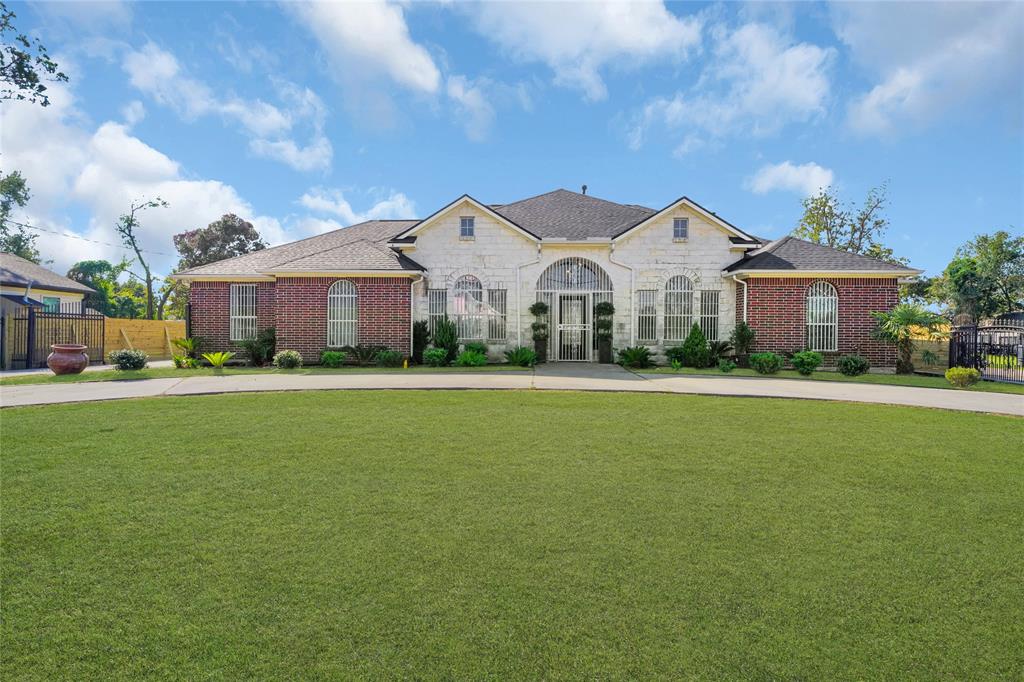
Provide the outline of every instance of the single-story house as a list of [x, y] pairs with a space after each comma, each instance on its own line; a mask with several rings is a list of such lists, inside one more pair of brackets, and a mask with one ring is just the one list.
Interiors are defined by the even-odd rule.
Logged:
[[28, 307], [47, 312], [82, 312], [84, 296], [94, 292], [91, 288], [52, 271], [42, 266], [10, 253], [0, 253], [0, 314], [16, 314]]
[[530, 304], [544, 300], [550, 307], [550, 361], [595, 361], [594, 303], [608, 300], [614, 304], [613, 342], [616, 347], [647, 345], [657, 352], [682, 343], [694, 322], [711, 340], [726, 339], [737, 322], [744, 321], [756, 330], [756, 350], [791, 351], [807, 348], [822, 351], [830, 363], [841, 353], [861, 353], [878, 369], [895, 365], [894, 348], [871, 338], [872, 312], [895, 306], [900, 282], [922, 271], [787, 237], [772, 241], [753, 236], [685, 196], [659, 209], [613, 202], [562, 189], [507, 204], [485, 204], [465, 194], [422, 220], [373, 220], [313, 237], [180, 272], [176, 277], [190, 283], [191, 331], [213, 349], [226, 349], [268, 327], [276, 327], [278, 348], [298, 350], [306, 362], [316, 362], [322, 350], [358, 344], [382, 345], [409, 355], [413, 320], [454, 319], [462, 340], [487, 342], [496, 358], [508, 347], [532, 344]]

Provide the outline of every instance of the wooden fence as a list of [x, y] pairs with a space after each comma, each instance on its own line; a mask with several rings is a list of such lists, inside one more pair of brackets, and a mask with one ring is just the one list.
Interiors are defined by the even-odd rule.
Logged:
[[127, 349], [136, 349], [145, 351], [152, 359], [169, 359], [174, 352], [171, 340], [184, 337], [186, 333], [184, 320], [158, 320], [105, 318], [105, 351], [108, 355], [112, 350]]

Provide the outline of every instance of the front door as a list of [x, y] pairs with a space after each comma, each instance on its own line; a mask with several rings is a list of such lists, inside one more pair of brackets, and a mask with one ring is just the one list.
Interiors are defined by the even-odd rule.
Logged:
[[561, 361], [589, 361], [591, 345], [590, 340], [591, 328], [589, 299], [591, 294], [560, 294], [558, 300], [558, 318], [556, 348], [557, 352], [557, 359]]

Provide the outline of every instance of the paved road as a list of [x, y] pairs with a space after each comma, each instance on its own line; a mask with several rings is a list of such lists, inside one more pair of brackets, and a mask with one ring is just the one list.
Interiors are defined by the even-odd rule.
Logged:
[[1020, 395], [836, 382], [718, 376], [637, 375], [615, 365], [543, 365], [534, 372], [438, 373], [337, 374], [307, 375], [257, 374], [155, 379], [0, 387], [0, 406], [5, 407], [157, 396], [262, 391], [403, 389], [520, 389], [653, 392], [830, 400], [903, 405], [1024, 416], [1024, 396]]

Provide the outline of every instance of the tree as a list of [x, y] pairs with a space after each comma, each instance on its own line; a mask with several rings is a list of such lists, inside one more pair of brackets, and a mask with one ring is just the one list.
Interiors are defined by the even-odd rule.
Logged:
[[1024, 237], [1011, 237], [1007, 231], [998, 231], [992, 234], [979, 235], [959, 248], [952, 260], [932, 287], [931, 292], [936, 300], [945, 303], [950, 314], [962, 315], [974, 320], [1024, 309]]
[[831, 187], [823, 189], [817, 194], [803, 199], [804, 212], [797, 227], [792, 233], [796, 237], [842, 250], [905, 265], [907, 261], [894, 255], [892, 251], [879, 242], [890, 224], [884, 213], [888, 203], [888, 186], [884, 183], [869, 190], [861, 207], [857, 209], [852, 203], [844, 207], [836, 191]]
[[8, 9], [5, 3], [0, 2], [0, 80], [4, 85], [0, 90], [0, 99], [26, 100], [47, 107], [50, 103], [43, 80], [45, 79], [55, 82], [67, 82], [68, 78], [63, 72], [59, 71], [57, 63], [49, 57], [47, 50], [38, 38], [31, 40], [26, 36], [17, 32], [13, 25], [16, 14]]
[[154, 297], [153, 288], [154, 278], [149, 265], [143, 256], [138, 240], [138, 230], [140, 226], [138, 214], [151, 208], [168, 207], [169, 203], [158, 197], [150, 201], [131, 202], [129, 213], [121, 215], [115, 226], [116, 230], [126, 247], [131, 248], [136, 255], [136, 259], [143, 269], [144, 276], [139, 278], [144, 281], [146, 296], [146, 310], [145, 315], [146, 319], [154, 319]]
[[913, 373], [912, 355], [915, 348], [914, 339], [923, 337], [929, 339], [940, 339], [948, 336], [946, 319], [915, 304], [899, 304], [889, 311], [877, 311], [872, 313], [878, 324], [873, 334], [877, 338], [897, 345], [897, 373]]
[[234, 214], [225, 214], [218, 220], [211, 223], [205, 228], [194, 229], [173, 236], [173, 242], [180, 256], [178, 269], [186, 269], [264, 249], [268, 247], [253, 225]]
[[125, 295], [126, 291], [119, 280], [130, 266], [130, 261], [123, 259], [119, 263], [113, 264], [105, 260], [89, 260], [76, 262], [66, 274], [68, 278], [92, 288], [95, 293], [86, 294], [84, 301], [85, 306], [108, 316], [115, 317], [115, 298]]
[[19, 171], [14, 171], [6, 175], [0, 174], [0, 251], [14, 254], [36, 263], [40, 263], [40, 255], [35, 243], [37, 236], [29, 231], [24, 225], [11, 223], [10, 215], [15, 206], [24, 207], [31, 196], [25, 180]]

